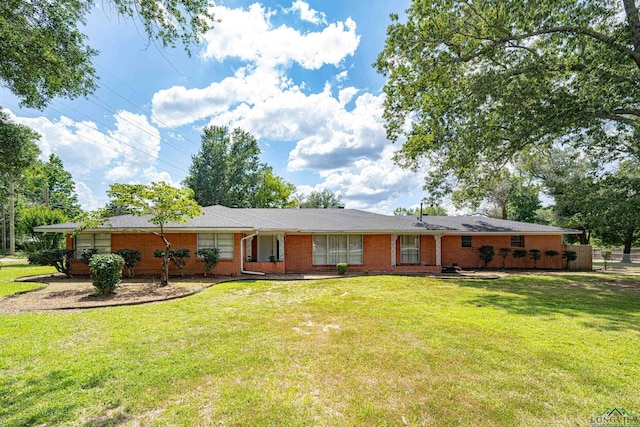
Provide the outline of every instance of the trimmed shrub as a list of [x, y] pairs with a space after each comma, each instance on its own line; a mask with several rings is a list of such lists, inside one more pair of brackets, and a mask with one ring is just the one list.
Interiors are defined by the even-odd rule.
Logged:
[[480, 258], [484, 263], [484, 264], [485, 269], [488, 265], [493, 259], [495, 254], [494, 249], [494, 247], [490, 245], [483, 245], [479, 247], [480, 257]]
[[338, 274], [343, 275], [346, 273], [348, 265], [347, 263], [339, 263], [336, 265]]
[[512, 252], [513, 257], [518, 260], [518, 267], [520, 267], [520, 263], [521, 263], [520, 259], [523, 258], [525, 258], [528, 254], [527, 250], [521, 249], [517, 249]]
[[120, 282], [122, 275], [122, 269], [125, 264], [124, 260], [120, 255], [114, 254], [96, 254], [91, 258], [90, 265], [91, 278], [94, 286], [98, 289], [99, 294], [105, 295], [112, 294]]
[[570, 263], [571, 261], [575, 261], [577, 258], [577, 252], [573, 251], [563, 251], [563, 257], [565, 260], [566, 269], [570, 269]]
[[554, 250], [548, 250], [546, 251], [545, 252], [545, 256], [546, 254], [549, 258], [549, 268], [552, 268], [552, 263], [553, 257], [558, 256], [559, 254], [559, 252]]
[[84, 263], [88, 265], [90, 264], [90, 261], [93, 255], [97, 254], [97, 249], [92, 248], [90, 249], [83, 249], [80, 253], [80, 260]]
[[134, 267], [135, 269], [135, 264], [141, 260], [141, 252], [137, 250], [131, 249], [122, 249], [114, 251], [114, 253], [121, 256], [124, 260], [128, 275], [129, 278], [133, 278], [135, 275]]
[[499, 255], [503, 258], [502, 265], [502, 269], [505, 269], [506, 263], [506, 259], [508, 256], [512, 251], [511, 249], [507, 247], [502, 247], [504, 248], [499, 248]]
[[57, 271], [64, 274], [69, 277], [71, 277], [71, 261], [73, 258], [74, 250], [70, 249], [48, 249], [35, 252], [29, 253], [28, 258], [29, 263], [31, 264], [55, 267]]
[[541, 251], [538, 249], [530, 249], [529, 252], [529, 256], [533, 261], [533, 268], [536, 269], [538, 260], [540, 260], [541, 256]]
[[[183, 269], [186, 263], [186, 259], [190, 257], [190, 249], [176, 249], [169, 251], [169, 257], [171, 261], [178, 269], [181, 277], [184, 277]], [[154, 250], [154, 257], [163, 258], [165, 254], [165, 250]]]
[[205, 278], [209, 274], [212, 269], [217, 265], [219, 258], [219, 250], [216, 248], [205, 248], [197, 250], [196, 255], [200, 257], [204, 260], [205, 266]]

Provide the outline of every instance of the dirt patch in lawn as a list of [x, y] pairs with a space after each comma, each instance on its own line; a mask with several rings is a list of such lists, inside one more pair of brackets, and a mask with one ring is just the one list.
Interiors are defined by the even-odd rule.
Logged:
[[0, 300], [0, 313], [4, 314], [46, 310], [58, 310], [91, 308], [122, 305], [132, 305], [158, 301], [164, 301], [191, 295], [223, 280], [215, 278], [204, 278], [184, 279], [172, 278], [168, 286], [160, 287], [158, 282], [152, 278], [130, 279], [124, 279], [112, 295], [96, 295], [96, 289], [89, 279], [68, 278], [54, 276], [37, 279], [43, 283], [43, 287], [31, 291], [10, 295]]

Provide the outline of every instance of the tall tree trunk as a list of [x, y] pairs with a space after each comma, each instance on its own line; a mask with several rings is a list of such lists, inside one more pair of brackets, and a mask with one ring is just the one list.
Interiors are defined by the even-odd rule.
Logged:
[[9, 255], [15, 255], [15, 216], [14, 207], [15, 202], [14, 197], [15, 197], [14, 190], [14, 185], [13, 180], [10, 179], [9, 184], [9, 238], [10, 242], [9, 249]]
[[6, 223], [5, 206], [3, 202], [0, 206], [1, 223], [2, 227], [2, 235], [1, 239], [2, 243], [2, 254], [6, 253], [7, 249], [6, 232]]
[[621, 262], [624, 263], [631, 263], [631, 249], [634, 238], [634, 234], [635, 230], [634, 228], [628, 228], [625, 237], [623, 255]]
[[169, 269], [170, 250], [171, 244], [165, 237], [164, 232], [163, 224], [160, 224], [160, 232], [159, 234], [165, 245], [165, 253], [163, 259], [162, 269], [160, 282], [160, 286], [163, 287], [168, 285]]

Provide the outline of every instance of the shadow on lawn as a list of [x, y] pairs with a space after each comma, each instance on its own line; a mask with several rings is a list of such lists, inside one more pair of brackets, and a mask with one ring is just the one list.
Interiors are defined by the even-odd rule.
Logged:
[[[0, 425], [5, 425], [2, 420], [20, 413], [21, 417], [11, 420], [10, 425], [36, 425], [63, 424], [74, 418], [82, 404], [72, 399], [67, 398], [80, 390], [86, 393], [95, 388], [100, 390], [104, 382], [105, 378], [90, 375], [80, 379], [59, 370], [55, 370], [37, 378], [30, 378], [25, 381], [18, 393], [10, 379], [6, 382], [0, 382]], [[91, 419], [86, 420], [82, 425], [93, 426], [117, 425], [127, 420], [127, 416], [122, 411], [112, 410], [107, 410], [108, 415], [104, 415]]]
[[599, 329], [612, 330], [628, 329], [640, 332], [640, 323], [636, 315], [640, 312], [640, 278], [619, 276], [609, 277], [598, 275], [566, 275], [551, 275], [511, 276], [498, 280], [491, 281], [473, 280], [456, 280], [457, 285], [473, 288], [481, 288], [491, 292], [468, 301], [471, 304], [481, 307], [489, 306], [505, 310], [511, 313], [530, 316], [549, 316], [554, 315], [577, 316], [581, 314], [588, 314], [597, 318], [602, 322], [584, 322], [585, 326]]

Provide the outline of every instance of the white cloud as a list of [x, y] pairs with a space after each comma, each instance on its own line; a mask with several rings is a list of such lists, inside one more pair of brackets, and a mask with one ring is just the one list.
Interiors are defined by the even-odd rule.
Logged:
[[364, 209], [387, 214], [391, 213], [395, 207], [410, 204], [402, 201], [409, 200], [413, 202], [421, 200], [423, 196], [424, 171], [413, 172], [399, 167], [392, 160], [395, 147], [388, 145], [382, 149], [382, 153], [379, 159], [363, 159], [356, 162], [350, 167], [340, 170], [323, 173], [324, 181], [313, 187], [306, 186], [298, 190], [305, 195], [314, 190], [330, 189], [340, 195], [348, 208]]
[[155, 164], [159, 155], [161, 138], [159, 131], [148, 122], [146, 116], [125, 111], [118, 111], [114, 117], [114, 128], [105, 132], [101, 131], [94, 122], [79, 122], [65, 116], [56, 121], [43, 117], [30, 118], [13, 116], [15, 121], [29, 126], [42, 136], [38, 142], [44, 160], [53, 152], [62, 159], [66, 169], [73, 175], [80, 203], [84, 209], [94, 209], [104, 204], [106, 198], [95, 197], [87, 183], [91, 183], [93, 187], [104, 186], [111, 182], [131, 182], [143, 178], [149, 181], [162, 180], [175, 184], [167, 172], [157, 171]]
[[322, 23], [327, 24], [326, 16], [323, 12], [319, 12], [315, 10], [310, 8], [309, 4], [301, 0], [297, 0], [292, 3], [291, 9], [285, 11], [300, 12], [300, 18], [304, 21], [310, 22], [316, 25]]
[[326, 64], [337, 65], [348, 55], [353, 55], [359, 43], [360, 37], [356, 33], [356, 24], [350, 17], [343, 22], [330, 23], [320, 31], [303, 34], [292, 28], [284, 25], [274, 28], [269, 20], [276, 12], [267, 10], [256, 2], [247, 9], [231, 9], [221, 6], [215, 7], [216, 16], [222, 20], [203, 37], [206, 46], [201, 54], [206, 60], [211, 58], [221, 61], [232, 56], [245, 61], [273, 66], [296, 62], [306, 69], [317, 69]]

